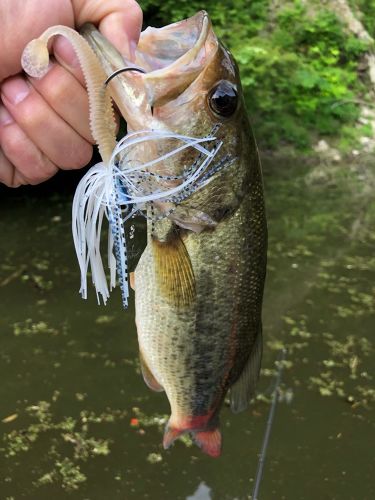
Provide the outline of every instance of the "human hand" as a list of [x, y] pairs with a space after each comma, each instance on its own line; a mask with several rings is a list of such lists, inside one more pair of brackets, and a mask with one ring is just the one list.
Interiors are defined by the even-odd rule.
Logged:
[[87, 95], [84, 85], [84, 79], [73, 50], [68, 41], [61, 37], [55, 37], [53, 44], [54, 58], [46, 75], [40, 79], [25, 76], [21, 71], [21, 53], [30, 40], [37, 37], [49, 26], [60, 24], [76, 28], [87, 22], [93, 22], [120, 52], [131, 58], [141, 30], [142, 13], [138, 3], [134, 0], [0, 0], [0, 17], [2, 21], [0, 44], [0, 181], [10, 187], [16, 187], [23, 184], [36, 184], [47, 179], [56, 173], [58, 169], [70, 169], [83, 167], [91, 160], [93, 139], [89, 128]]

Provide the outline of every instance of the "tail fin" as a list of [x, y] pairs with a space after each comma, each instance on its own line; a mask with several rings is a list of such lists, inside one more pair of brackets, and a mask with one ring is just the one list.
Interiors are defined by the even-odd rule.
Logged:
[[183, 429], [176, 429], [167, 425], [164, 435], [163, 444], [164, 449], [168, 449], [178, 437], [186, 433], [191, 433], [193, 440], [201, 449], [204, 453], [212, 457], [219, 457], [221, 453], [221, 449], [222, 439], [220, 430], [217, 428], [209, 430], [195, 431], [191, 429], [181, 428]]
[[180, 435], [184, 434], [188, 430], [182, 430], [173, 428], [168, 425], [167, 426], [164, 433], [163, 441], [163, 445], [164, 449], [168, 449]]
[[210, 456], [215, 458], [220, 456], [221, 454], [222, 437], [219, 428], [215, 428], [217, 429], [195, 432], [193, 432], [193, 437], [197, 445], [201, 448], [203, 452]]

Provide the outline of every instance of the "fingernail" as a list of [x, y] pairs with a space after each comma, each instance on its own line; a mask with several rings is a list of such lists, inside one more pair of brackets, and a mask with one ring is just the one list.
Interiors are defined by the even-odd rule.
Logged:
[[3, 83], [1, 88], [3, 96], [11, 103], [15, 105], [19, 104], [22, 101], [26, 98], [30, 91], [30, 86], [27, 81], [22, 78], [18, 77], [13, 77], [15, 78], [11, 78]]
[[62, 36], [58, 36], [55, 40], [53, 46], [54, 54], [60, 58], [68, 65], [73, 68], [80, 67], [79, 61], [71, 44], [66, 38]]
[[0, 124], [4, 126], [8, 125], [14, 122], [13, 118], [4, 106], [0, 106]]

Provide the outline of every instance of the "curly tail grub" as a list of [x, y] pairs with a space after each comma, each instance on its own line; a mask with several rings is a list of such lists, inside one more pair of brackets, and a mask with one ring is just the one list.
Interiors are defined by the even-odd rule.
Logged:
[[90, 111], [90, 126], [93, 137], [97, 144], [104, 163], [108, 165], [110, 159], [116, 143], [115, 130], [115, 125], [111, 100], [110, 96], [104, 84], [107, 77], [96, 56], [85, 39], [72, 29], [65, 26], [55, 26], [49, 28], [37, 39], [32, 40], [24, 49], [21, 61], [22, 66], [26, 73], [33, 77], [40, 78], [44, 76], [48, 70], [49, 62], [49, 54], [47, 44], [50, 37], [57, 35], [62, 35], [70, 41], [77, 56], [84, 75], [89, 99]]

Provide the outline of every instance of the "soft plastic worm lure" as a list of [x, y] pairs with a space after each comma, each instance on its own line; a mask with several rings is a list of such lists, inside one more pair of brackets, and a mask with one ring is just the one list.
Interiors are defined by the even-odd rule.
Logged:
[[[42, 77], [47, 72], [49, 63], [48, 41], [52, 36], [62, 35], [70, 41], [76, 53], [83, 71], [89, 98], [90, 110], [90, 127], [103, 161], [91, 168], [79, 183], [73, 200], [72, 217], [72, 227], [74, 243], [81, 273], [81, 285], [80, 292], [83, 298], [87, 298], [87, 274], [90, 267], [98, 301], [107, 302], [110, 291], [116, 284], [116, 270], [122, 293], [123, 303], [127, 307], [129, 297], [126, 240], [124, 226], [125, 221], [137, 213], [142, 213], [157, 200], [179, 203], [209, 182], [212, 175], [230, 163], [230, 159], [221, 162], [209, 170], [208, 168], [216, 155], [222, 143], [214, 137], [217, 127], [213, 128], [212, 135], [201, 138], [193, 138], [162, 130], [146, 130], [128, 134], [116, 145], [115, 128], [110, 94], [105, 82], [109, 81], [96, 56], [85, 39], [72, 29], [62, 26], [56, 26], [48, 29], [37, 39], [31, 41], [26, 47], [22, 56], [22, 67], [32, 77]], [[129, 151], [140, 143], [176, 139], [177, 146], [161, 156], [140, 165], [131, 166], [132, 162], [127, 161]], [[148, 171], [152, 167], [188, 148], [194, 148], [198, 154], [197, 160], [179, 176], [163, 175]], [[108, 265], [110, 272], [109, 287], [100, 252], [100, 238], [104, 215], [108, 219], [110, 227], [108, 238]], [[178, 181], [178, 185], [171, 187], [170, 181]], [[125, 206], [125, 217], [121, 212]]]
[[87, 90], [89, 99], [90, 113], [90, 126], [93, 137], [98, 145], [100, 153], [104, 163], [108, 162], [111, 156], [116, 143], [115, 135], [116, 131], [110, 95], [107, 89], [103, 84], [107, 76], [101, 66], [95, 54], [85, 39], [72, 29], [64, 26], [56, 26], [48, 28], [38, 39], [35, 39], [28, 43], [23, 52], [21, 62], [24, 71], [31, 76], [39, 78], [43, 77], [48, 70], [49, 62], [48, 42], [50, 38], [56, 35], [61, 35], [65, 37], [70, 41], [77, 56], [84, 75]]

